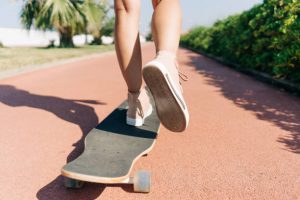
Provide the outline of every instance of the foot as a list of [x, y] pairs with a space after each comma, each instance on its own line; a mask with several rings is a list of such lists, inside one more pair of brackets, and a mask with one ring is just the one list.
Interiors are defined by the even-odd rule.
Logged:
[[127, 116], [126, 121], [128, 125], [137, 126], [141, 126], [144, 124], [144, 120], [149, 116], [151, 115], [152, 111], [152, 107], [148, 96], [145, 89], [144, 88], [140, 91], [135, 93], [128, 92], [128, 105]]
[[162, 124], [168, 129], [174, 132], [182, 132], [187, 128], [189, 120], [189, 116], [188, 109], [182, 94], [182, 88], [179, 81], [179, 73], [175, 55], [170, 52], [166, 51], [159, 51], [155, 59], [146, 64], [143, 69], [143, 74], [144, 80], [151, 92], [154, 99], [157, 111], [158, 116]]

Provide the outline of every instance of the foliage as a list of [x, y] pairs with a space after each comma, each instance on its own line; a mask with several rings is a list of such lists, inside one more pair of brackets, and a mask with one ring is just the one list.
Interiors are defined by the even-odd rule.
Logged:
[[82, 12], [84, 16], [83, 17], [85, 21], [86, 27], [86, 31], [87, 33], [91, 33], [94, 37], [99, 37], [99, 30], [102, 26], [103, 21], [106, 14], [105, 5], [107, 5], [103, 3], [99, 4], [94, 0], [84, 0], [84, 2], [82, 5]]
[[100, 31], [101, 35], [108, 36], [114, 36], [115, 24], [115, 17], [110, 17], [112, 18], [106, 18], [108, 19], [104, 20], [104, 22]]
[[104, 17], [103, 23], [99, 31], [99, 37], [94, 37], [94, 39], [91, 44], [95, 45], [99, 45], [102, 44], [101, 36], [109, 36], [113, 37], [114, 36], [115, 24], [115, 18], [113, 17], [106, 17], [105, 19]]
[[91, 44], [95, 45], [99, 45], [103, 43], [102, 42], [101, 37], [104, 36], [109, 36], [113, 37], [114, 36], [115, 24], [115, 17], [113, 16], [109, 16], [109, 11], [114, 7], [110, 6], [112, 5], [106, 4], [103, 6], [104, 16], [100, 27], [98, 30], [98, 36], [96, 37], [94, 37], [94, 39]]
[[38, 29], [44, 30], [48, 29], [52, 30], [53, 29], [57, 30], [60, 36], [60, 43], [61, 47], [73, 47], [74, 45], [72, 39], [73, 34], [86, 33], [90, 33], [97, 36], [101, 23], [104, 13], [103, 8], [103, 3], [95, 0], [24, 0], [24, 4], [21, 13], [21, 21], [24, 26], [29, 29], [33, 26]]
[[262, 4], [254, 6], [253, 8], [239, 15], [231, 16], [224, 20], [216, 22], [212, 27], [199, 27], [195, 28], [181, 38], [181, 44], [221, 57], [227, 61], [235, 63], [244, 68], [253, 69], [268, 73], [279, 79], [286, 79], [295, 82], [300, 83], [300, 9], [300, 2], [297, 0], [265, 0]]
[[153, 35], [152, 37], [152, 32], [150, 31], [146, 36], [146, 41], [153, 41], [153, 37], [152, 39]]

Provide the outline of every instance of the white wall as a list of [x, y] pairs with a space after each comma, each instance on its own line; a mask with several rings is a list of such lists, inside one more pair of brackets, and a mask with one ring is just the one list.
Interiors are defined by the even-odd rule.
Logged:
[[[59, 45], [59, 35], [55, 32], [47, 31], [27, 30], [23, 29], [7, 28], [0, 28], [0, 42], [6, 47], [23, 47], [27, 46], [32, 47], [45, 47], [49, 45], [51, 39], [55, 41], [55, 45]], [[85, 43], [85, 35], [77, 35], [73, 37], [74, 44], [78, 46], [86, 44]], [[91, 42], [93, 39], [93, 37], [89, 35], [88, 38], [88, 42]]]
[[3, 45], [8, 47], [21, 46], [38, 46], [42, 47], [48, 45], [50, 40], [55, 40], [55, 44], [59, 44], [59, 37], [57, 33], [56, 32], [44, 31], [46, 32], [41, 31], [31, 30], [20, 29], [8, 28], [0, 28], [0, 41]]

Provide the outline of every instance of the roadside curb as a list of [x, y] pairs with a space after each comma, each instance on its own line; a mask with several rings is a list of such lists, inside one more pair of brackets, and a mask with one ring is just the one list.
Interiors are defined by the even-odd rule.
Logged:
[[293, 94], [294, 95], [300, 96], [300, 86], [297, 85], [288, 81], [275, 79], [271, 76], [265, 73], [254, 70], [246, 69], [241, 67], [240, 65], [233, 63], [227, 61], [222, 58], [207, 53], [203, 51], [192, 48], [185, 45], [179, 45], [183, 48], [185, 48], [194, 52], [205, 56], [218, 62], [219, 63], [224, 65], [230, 68], [243, 73], [263, 82], [278, 88], [289, 92]]

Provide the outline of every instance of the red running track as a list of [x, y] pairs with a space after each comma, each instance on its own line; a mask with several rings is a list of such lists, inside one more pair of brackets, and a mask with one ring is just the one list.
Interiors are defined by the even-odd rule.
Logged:
[[[126, 98], [126, 88], [117, 64], [115, 53], [106, 53], [99, 56], [32, 72], [0, 80], [0, 171], [1, 175], [0, 199], [117, 199], [138, 199], [175, 199], [300, 199], [300, 99], [257, 81], [252, 78], [234, 71], [205, 57], [181, 48], [178, 54], [182, 72], [189, 76], [189, 81], [183, 83], [185, 97], [189, 107], [191, 119], [189, 129], [183, 133], [172, 133], [162, 127], [156, 145], [151, 153], [137, 162], [133, 170], [147, 169], [152, 171], [152, 191], [148, 194], [135, 194], [130, 185], [112, 185], [88, 184], [80, 190], [68, 190], [64, 188], [60, 174], [61, 167], [67, 162], [79, 155], [82, 150], [84, 135]], [[144, 63], [154, 56], [154, 44], [146, 44], [143, 48]]]

